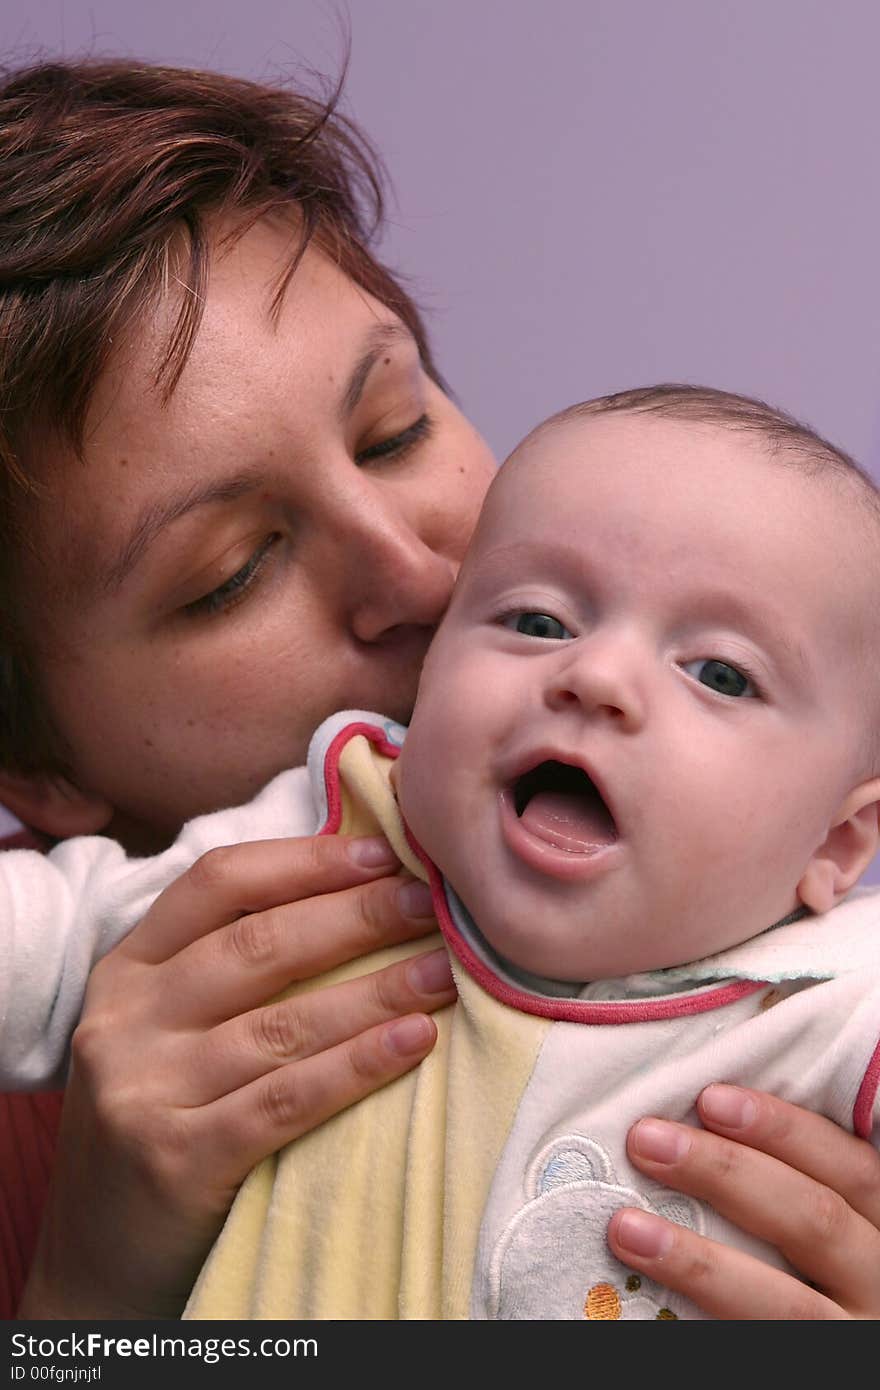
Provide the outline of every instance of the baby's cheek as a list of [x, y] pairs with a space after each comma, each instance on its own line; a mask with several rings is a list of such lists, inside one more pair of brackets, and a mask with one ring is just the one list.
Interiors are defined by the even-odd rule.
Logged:
[[430, 743], [425, 747], [419, 726], [411, 726], [392, 773], [392, 784], [403, 819], [421, 844], [425, 825], [423, 809], [429, 805], [429, 800], [425, 793], [431, 774], [424, 762], [430, 751]]
[[455, 781], [455, 770], [450, 767], [446, 751], [449, 747], [446, 728], [449, 712], [441, 710], [434, 718], [423, 704], [421, 711], [417, 710], [395, 767], [395, 788], [399, 806], [405, 822], [419, 843], [433, 860], [442, 857], [443, 829], [454, 812], [448, 797]]

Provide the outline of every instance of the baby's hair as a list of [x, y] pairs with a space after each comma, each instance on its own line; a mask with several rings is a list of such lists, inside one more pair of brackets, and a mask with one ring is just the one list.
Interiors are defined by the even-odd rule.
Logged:
[[747, 432], [758, 436], [773, 456], [799, 465], [809, 472], [821, 475], [831, 471], [855, 484], [861, 499], [876, 520], [880, 521], [880, 489], [875, 481], [852, 457], [786, 412], [759, 399], [704, 386], [685, 383], [663, 383], [595, 398], [567, 408], [539, 425], [534, 434], [569, 420], [585, 416], [619, 412], [647, 414]]

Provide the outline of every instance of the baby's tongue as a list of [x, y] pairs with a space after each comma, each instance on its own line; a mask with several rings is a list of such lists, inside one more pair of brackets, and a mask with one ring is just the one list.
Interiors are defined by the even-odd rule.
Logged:
[[539, 791], [530, 798], [520, 818], [523, 824], [533, 835], [560, 849], [581, 853], [612, 843], [616, 836], [615, 828], [606, 807], [597, 792], [583, 793], [556, 791]]

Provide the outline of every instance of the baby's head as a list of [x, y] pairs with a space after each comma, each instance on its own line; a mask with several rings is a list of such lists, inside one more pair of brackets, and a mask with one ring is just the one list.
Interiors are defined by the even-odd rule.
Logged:
[[747, 939], [801, 906], [825, 912], [855, 883], [874, 853], [878, 838], [877, 580], [880, 575], [880, 500], [871, 481], [832, 446], [763, 404], [701, 388], [658, 387], [588, 402], [543, 423], [514, 451], [491, 488], [446, 617], [430, 650], [398, 774], [401, 809], [416, 838], [450, 881], [494, 949], [521, 969], [564, 980], [590, 980], [681, 964]]

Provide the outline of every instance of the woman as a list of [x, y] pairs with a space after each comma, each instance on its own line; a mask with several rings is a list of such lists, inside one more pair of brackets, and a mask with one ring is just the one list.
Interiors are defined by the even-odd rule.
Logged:
[[[429, 637], [442, 612], [493, 466], [486, 447], [443, 391], [415, 306], [367, 249], [382, 212], [375, 163], [354, 128], [304, 98], [219, 76], [115, 64], [39, 66], [0, 89], [2, 348], [0, 457], [4, 459], [2, 801], [47, 836], [108, 832], [137, 853], [165, 844], [189, 815], [246, 799], [281, 768], [301, 761], [311, 729], [336, 707], [375, 707], [406, 720]], [[209, 856], [163, 894], [134, 933], [94, 970], [74, 1048], [53, 1190], [22, 1316], [175, 1316], [239, 1184], [255, 1161], [420, 1061], [435, 1038], [428, 1012], [451, 999], [450, 978], [440, 952], [268, 1011], [260, 1005], [288, 982], [431, 928], [426, 901], [376, 846], [329, 839], [243, 845]], [[689, 1152], [676, 1160], [644, 1149], [651, 1128], [633, 1131], [633, 1162], [654, 1179], [698, 1195], [782, 1249], [808, 1285], [678, 1229], [662, 1275], [717, 1317], [869, 1316], [880, 1310], [880, 1163], [868, 1146], [779, 1101], [722, 1087], [705, 1092]], [[632, 1268], [655, 1272], [657, 1252], [614, 1249]]]

